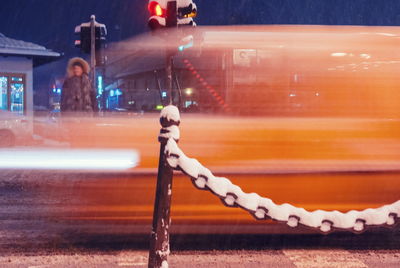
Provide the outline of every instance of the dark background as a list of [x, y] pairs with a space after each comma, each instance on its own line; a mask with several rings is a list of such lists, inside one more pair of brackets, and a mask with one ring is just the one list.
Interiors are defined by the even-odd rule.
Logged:
[[[35, 99], [35, 105], [47, 105], [47, 94], [52, 77], [63, 75], [67, 59], [80, 54], [78, 49], [74, 48], [74, 27], [80, 23], [88, 21], [91, 14], [95, 14], [99, 22], [106, 24], [109, 32], [108, 39], [111, 42], [122, 40], [147, 31], [147, 20], [148, 16], [147, 7], [148, 0], [0, 0], [0, 32], [9, 37], [26, 41], [30, 41], [65, 54], [62, 60], [35, 69], [34, 83]], [[382, 1], [372, 0], [196, 0], [199, 14], [196, 19], [197, 25], [265, 24], [313, 24], [336, 25], [400, 25], [400, 0], [386, 0]]]

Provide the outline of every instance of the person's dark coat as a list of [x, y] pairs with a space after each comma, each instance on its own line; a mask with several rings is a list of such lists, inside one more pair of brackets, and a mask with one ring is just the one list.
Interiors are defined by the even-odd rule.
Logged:
[[[61, 99], [61, 112], [92, 112], [97, 110], [96, 93], [91, 83], [88, 75], [90, 71], [88, 63], [84, 60], [80, 58], [74, 58], [69, 61], [67, 69], [67, 77], [64, 82], [62, 90]], [[74, 76], [72, 70], [75, 63], [79, 62], [82, 67], [83, 71], [82, 76]]]

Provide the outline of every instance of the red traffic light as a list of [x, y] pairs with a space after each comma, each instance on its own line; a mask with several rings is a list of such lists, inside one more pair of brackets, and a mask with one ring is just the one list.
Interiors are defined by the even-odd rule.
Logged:
[[152, 16], [154, 16], [165, 17], [166, 13], [164, 9], [162, 9], [161, 5], [158, 3], [154, 1], [149, 3], [148, 8], [151, 15]]

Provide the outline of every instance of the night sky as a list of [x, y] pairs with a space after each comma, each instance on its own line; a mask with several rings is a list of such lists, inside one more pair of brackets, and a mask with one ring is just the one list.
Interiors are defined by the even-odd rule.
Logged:
[[[78, 49], [74, 48], [74, 27], [80, 23], [88, 21], [91, 14], [95, 14], [99, 22], [106, 24], [109, 32], [108, 41], [113, 42], [126, 39], [147, 31], [147, 20], [148, 16], [146, 0], [0, 0], [0, 32], [9, 37], [33, 42], [65, 54], [63, 60], [40, 67], [35, 70], [34, 89], [36, 91], [35, 104], [40, 105], [47, 105], [45, 95], [53, 77], [63, 75], [66, 62], [70, 57], [80, 55]], [[199, 12], [196, 21], [198, 25], [264, 24], [313, 24], [336, 25], [400, 25], [400, 0], [386, 0], [382, 1], [372, 0], [196, 0]]]

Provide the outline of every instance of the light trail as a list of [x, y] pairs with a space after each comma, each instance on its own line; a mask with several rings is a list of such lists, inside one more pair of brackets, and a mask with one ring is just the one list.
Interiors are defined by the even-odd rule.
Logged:
[[138, 152], [134, 150], [107, 150], [73, 149], [45, 149], [41, 148], [29, 149], [0, 149], [0, 169], [9, 169], [62, 170], [125, 170], [136, 167], [140, 161], [140, 157]]

